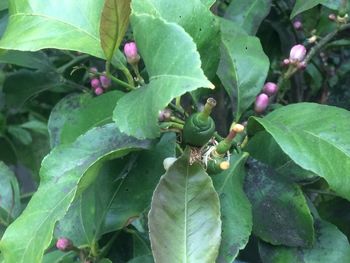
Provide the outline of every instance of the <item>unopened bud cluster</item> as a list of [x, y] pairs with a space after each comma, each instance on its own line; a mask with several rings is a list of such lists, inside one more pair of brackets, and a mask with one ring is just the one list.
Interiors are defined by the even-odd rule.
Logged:
[[264, 86], [261, 93], [257, 96], [255, 102], [254, 109], [256, 113], [260, 114], [264, 112], [268, 106], [270, 101], [269, 97], [274, 96], [278, 91], [278, 85], [272, 82], [266, 82]]
[[90, 68], [90, 79], [91, 77], [90, 83], [91, 87], [96, 95], [100, 95], [105, 92], [103, 91], [111, 86], [111, 81], [106, 75], [102, 75], [98, 76], [96, 73], [98, 72], [96, 68], [92, 67], [94, 68]]
[[300, 69], [302, 69], [306, 68], [307, 64], [305, 60], [307, 52], [307, 51], [304, 45], [298, 44], [299, 45], [295, 45], [291, 48], [289, 58], [284, 59], [283, 62], [284, 65], [292, 65]]

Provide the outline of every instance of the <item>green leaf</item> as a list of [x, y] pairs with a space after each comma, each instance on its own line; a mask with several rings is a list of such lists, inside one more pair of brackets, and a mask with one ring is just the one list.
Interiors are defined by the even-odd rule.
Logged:
[[137, 217], [145, 211], [150, 205], [152, 194], [160, 177], [164, 173], [163, 162], [164, 158], [175, 156], [175, 143], [176, 139], [174, 135], [169, 133], [163, 136], [159, 143], [150, 149], [134, 154], [127, 158], [121, 158], [105, 164], [94, 183], [79, 196], [70, 207], [64, 218], [57, 224], [55, 232], [55, 237], [68, 236], [76, 246], [88, 246], [93, 247], [95, 242], [104, 234], [121, 229], [133, 221]]
[[249, 108], [262, 88], [266, 79], [269, 67], [269, 61], [263, 50], [259, 39], [248, 35], [241, 31], [240, 27], [232, 22], [227, 21], [223, 21], [221, 29], [222, 33], [221, 58], [219, 67], [217, 73], [226, 91], [229, 95], [235, 110], [235, 118], [237, 122], [239, 120], [243, 112]]
[[51, 113], [48, 124], [51, 144], [52, 148], [59, 144], [72, 142], [82, 134], [94, 127], [101, 126], [112, 121], [112, 117], [113, 111], [117, 102], [125, 93], [116, 90], [94, 97], [90, 94], [76, 94], [70, 95], [61, 100], [54, 108]]
[[54, 251], [46, 254], [45, 254], [43, 258], [43, 262], [41, 263], [72, 263], [76, 262], [74, 259], [76, 256], [75, 252], [68, 252], [68, 253], [57, 250]]
[[258, 160], [274, 168], [275, 171], [279, 174], [293, 180], [294, 181], [299, 182], [303, 180], [315, 179], [317, 175], [309, 171], [303, 169], [299, 166], [294, 163], [282, 150], [270, 134], [265, 131], [260, 131], [253, 136], [249, 141], [245, 149], [253, 158]]
[[0, 243], [0, 248], [7, 262], [41, 262], [42, 257], [45, 250], [50, 243], [55, 224], [59, 219], [63, 217], [74, 198], [79, 196], [95, 179], [101, 166], [105, 160], [117, 158], [139, 149], [144, 149], [149, 147], [149, 141], [139, 141], [133, 138], [125, 136], [118, 131], [113, 124], [109, 124], [102, 127], [95, 128], [77, 139], [74, 143], [57, 147], [44, 159], [40, 173], [41, 179], [39, 189], [33, 196], [25, 210], [19, 218], [12, 224], [7, 229]]
[[[192, 39], [181, 27], [173, 23], [168, 23], [161, 19], [146, 15], [141, 15], [134, 13], [131, 20], [136, 41], [150, 77], [150, 82], [146, 85], [138, 89], [127, 94], [118, 101], [113, 117], [121, 131], [138, 138], [154, 138], [160, 135], [160, 128], [158, 124], [158, 117], [159, 111], [165, 108], [173, 98], [177, 97], [187, 92], [192, 91], [200, 87], [214, 87], [206, 78], [200, 68], [200, 59]], [[159, 42], [159, 35], [163, 36], [161, 44]]]
[[335, 191], [341, 196], [350, 200], [350, 177], [344, 175], [344, 171], [350, 171], [350, 115], [349, 111], [339, 108], [311, 103], [299, 103], [280, 108], [263, 118], [250, 118], [248, 125], [248, 132], [250, 136], [262, 130], [264, 130], [270, 134], [285, 154], [299, 166], [324, 178], [329, 184], [331, 189]]
[[190, 149], [188, 147], [185, 152], [168, 170], [162, 177], [153, 195], [151, 207], [149, 214], [149, 229], [153, 255], [156, 262], [167, 262], [171, 263], [176, 262], [214, 262], [218, 254], [220, 242], [221, 227], [219, 199], [210, 178], [199, 163], [189, 164]]
[[252, 205], [253, 217], [253, 231], [256, 236], [269, 243], [276, 245], [281, 245], [307, 247], [313, 245], [314, 237], [313, 220], [306, 201], [300, 188], [297, 184], [291, 182], [283, 179], [270, 168], [256, 161], [251, 161], [249, 164], [248, 176], [246, 176], [245, 185], [245, 191]]
[[201, 0], [202, 3], [208, 8], [212, 7], [216, 1], [217, 0]]
[[147, 209], [150, 205], [153, 192], [161, 176], [165, 171], [163, 165], [163, 160], [168, 157], [175, 157], [175, 150], [176, 136], [170, 133], [163, 136], [157, 145], [153, 148], [149, 150], [140, 152], [133, 162], [133, 165], [129, 172], [118, 180], [113, 188], [113, 197], [106, 221], [106, 224], [104, 232], [109, 232], [121, 229], [132, 221], [135, 217], [139, 217], [141, 213]]
[[128, 261], [128, 263], [154, 263], [154, 261], [152, 255], [144, 255], [146, 256], [142, 256], [134, 258]]
[[322, 198], [322, 202], [320, 202], [317, 206], [317, 210], [320, 215], [321, 218], [337, 226], [341, 232], [343, 232], [346, 236], [350, 236], [350, 227], [349, 223], [350, 219], [350, 202], [346, 200], [341, 198], [336, 197], [327, 201], [326, 198]]
[[[168, 22], [172, 22], [177, 24], [184, 28], [187, 33], [193, 38], [201, 57], [203, 71], [209, 79], [214, 79], [219, 60], [219, 48], [220, 30], [218, 18], [209, 11], [209, 5], [211, 1], [204, 1], [207, 3], [202, 3], [201, 0], [179, 0], [173, 1], [151, 0], [132, 0], [132, 9], [135, 14], [147, 14], [152, 16], [161, 18]], [[163, 63], [170, 63], [170, 61], [166, 61]]]
[[54, 48], [68, 50], [72, 50], [90, 54], [98, 57], [105, 58], [100, 44], [99, 31], [100, 16], [102, 11], [103, 1], [88, 0], [62, 1], [21, 0], [12, 0], [10, 4], [10, 14], [8, 26], [0, 42], [0, 48], [5, 49], [12, 49], [26, 51], [35, 51], [46, 48]]
[[30, 130], [31, 130], [38, 133], [45, 135], [47, 135], [47, 125], [43, 122], [34, 119], [27, 122], [21, 124], [20, 127]]
[[340, 7], [341, 3], [342, 0], [296, 0], [296, 2], [293, 9], [290, 17], [291, 19], [295, 17], [297, 15], [316, 6], [316, 5], [321, 4], [326, 6], [329, 8], [333, 9], [337, 9]]
[[218, 257], [216, 262], [221, 263], [231, 263], [236, 257], [240, 249], [243, 249], [248, 242], [252, 227], [252, 212], [250, 203], [243, 190], [243, 182], [245, 175], [244, 165], [248, 156], [245, 152], [244, 154], [231, 156], [230, 165], [229, 169], [217, 175], [213, 175], [213, 182], [216, 190], [220, 198], [222, 229], [221, 237], [222, 239]]
[[346, 236], [342, 233], [333, 225], [325, 221], [319, 220], [315, 221], [316, 241], [313, 247], [309, 249], [295, 248], [289, 248], [281, 246], [277, 247], [264, 243], [260, 243], [259, 246], [260, 255], [262, 259], [263, 263], [304, 263], [327, 262], [350, 262], [350, 246]]
[[113, 263], [110, 259], [105, 258], [103, 259], [102, 259], [98, 262], [101, 263]]
[[20, 197], [20, 192], [18, 183], [15, 174], [0, 160], [0, 224], [2, 223], [6, 225], [10, 224], [19, 214], [21, 210]]
[[250, 35], [255, 35], [261, 23], [265, 17], [269, 14], [271, 7], [271, 0], [246, 0], [244, 1], [232, 1], [228, 7], [225, 14], [225, 18], [234, 22], [241, 28], [242, 28]]
[[52, 65], [49, 60], [45, 53], [41, 52], [27, 52], [12, 50], [0, 50], [0, 63], [12, 64], [33, 69], [43, 69], [52, 68]]
[[0, 2], [0, 11], [5, 10], [8, 8], [8, 0], [4, 0]]
[[118, 49], [120, 45], [127, 30], [129, 22], [129, 17], [131, 12], [130, 5], [131, 0], [105, 0], [104, 6], [102, 12], [100, 23], [100, 33], [101, 45], [107, 60], [110, 62], [116, 49]]
[[16, 140], [21, 143], [25, 145], [28, 145], [32, 143], [32, 137], [30, 133], [26, 130], [18, 126], [10, 125], [6, 128], [8, 128], [8, 133]]
[[6, 98], [6, 102], [8, 106], [16, 109], [20, 109], [27, 101], [42, 92], [57, 87], [62, 84], [60, 77], [58, 74], [52, 71], [47, 72], [45, 71], [40, 71], [34, 72], [27, 70], [21, 70], [12, 74], [7, 77], [4, 83], [3, 90], [5, 94]]

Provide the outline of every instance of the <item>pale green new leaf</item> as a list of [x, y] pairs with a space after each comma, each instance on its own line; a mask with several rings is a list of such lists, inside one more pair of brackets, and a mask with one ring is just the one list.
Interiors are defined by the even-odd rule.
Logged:
[[101, 17], [100, 26], [100, 33], [101, 45], [107, 60], [109, 61], [111, 60], [116, 49], [118, 49], [120, 45], [127, 30], [129, 22], [129, 17], [131, 12], [130, 5], [131, 0], [105, 0], [105, 2], [102, 13]]
[[[118, 101], [113, 117], [121, 131], [138, 138], [154, 138], [160, 135], [160, 128], [158, 124], [158, 117], [159, 111], [163, 109], [170, 103], [172, 99], [200, 87], [205, 87], [214, 88], [213, 84], [208, 81], [201, 69], [201, 62], [195, 44], [189, 35], [179, 26], [173, 23], [169, 23], [161, 19], [146, 15], [141, 15], [134, 13], [131, 20], [136, 41], [141, 55], [144, 60], [149, 76], [149, 83], [142, 87], [127, 94]], [[159, 42], [159, 36], [163, 37]]]
[[123, 156], [132, 151], [149, 148], [150, 144], [148, 141], [140, 141], [122, 134], [117, 129], [114, 124], [109, 124], [102, 127], [93, 129], [77, 139], [74, 143], [56, 147], [44, 160], [40, 172], [41, 179], [39, 189], [33, 196], [25, 210], [17, 220], [8, 227], [0, 243], [0, 250], [4, 256], [5, 262], [28, 263], [34, 263], [41, 262], [44, 252], [51, 242], [54, 227], [57, 221], [64, 216], [72, 201], [77, 196], [94, 181], [102, 164], [106, 160]]
[[155, 262], [180, 263], [210, 263], [215, 262], [217, 256], [220, 243], [221, 227], [219, 199], [214, 187], [211, 179], [206, 173], [203, 168], [199, 163], [189, 164], [189, 156], [190, 150], [188, 147], [185, 152], [169, 169], [162, 177], [153, 195], [149, 217], [149, 227], [152, 250]]
[[46, 1], [38, 0], [11, 0], [9, 8], [10, 13], [8, 26], [0, 42], [0, 48], [5, 49], [12, 49], [26, 51], [34, 51], [46, 48], [52, 48], [72, 50], [90, 54], [99, 57], [103, 58], [104, 56], [100, 43], [99, 32], [100, 17], [103, 6], [103, 1], [89, 0], [60, 1], [54, 0]]
[[327, 181], [331, 189], [338, 193], [342, 197], [350, 200], [350, 116], [350, 112], [340, 108], [310, 103], [299, 103], [283, 107], [276, 110], [264, 118], [258, 118], [254, 117], [249, 119], [248, 128], [249, 135], [251, 136], [260, 131], [264, 130], [270, 134], [285, 154], [287, 154], [297, 165], [322, 177]]
[[147, 14], [161, 18], [168, 22], [173, 22], [183, 27], [188, 34], [193, 38], [201, 57], [203, 71], [209, 79], [212, 79], [215, 75], [219, 61], [219, 49], [220, 29], [218, 17], [211, 13], [209, 9], [210, 1], [201, 2], [201, 0], [178, 0], [174, 1], [152, 0], [132, 0], [132, 6], [133, 12], [137, 14]]

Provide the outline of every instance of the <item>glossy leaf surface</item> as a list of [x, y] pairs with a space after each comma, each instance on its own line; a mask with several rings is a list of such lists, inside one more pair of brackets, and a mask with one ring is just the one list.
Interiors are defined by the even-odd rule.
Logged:
[[170, 1], [156, 0], [133, 0], [132, 5], [133, 11], [138, 14], [148, 14], [156, 17], [160, 17], [167, 21], [176, 23], [184, 28], [187, 33], [191, 36], [196, 44], [198, 52], [200, 53], [203, 71], [210, 80], [215, 76], [219, 60], [219, 41], [220, 37], [219, 33], [220, 29], [218, 18], [211, 13], [208, 6], [212, 1], [207, 1], [204, 3], [200, 0], [193, 0], [189, 1], [185, 0]]
[[313, 245], [314, 237], [313, 220], [304, 196], [299, 186], [282, 178], [267, 166], [255, 161], [249, 161], [249, 167], [248, 174], [245, 181], [245, 191], [252, 205], [253, 217], [253, 231], [256, 236], [269, 243], [279, 245], [307, 247]]
[[76, 94], [70, 95], [61, 100], [54, 108], [51, 113], [48, 125], [49, 129], [51, 143], [52, 147], [62, 143], [70, 143], [90, 129], [94, 127], [101, 126], [112, 121], [112, 116], [114, 108], [117, 102], [125, 93], [116, 90], [101, 95], [97, 97], [94, 97], [89, 94]]
[[270, 11], [271, 7], [271, 0], [246, 0], [244, 1], [232, 1], [227, 9], [224, 17], [234, 22], [246, 31], [250, 35], [255, 35], [263, 19], [267, 16]]
[[220, 64], [218, 70], [218, 75], [231, 99], [235, 112], [235, 119], [238, 120], [244, 111], [249, 108], [262, 88], [266, 78], [269, 66], [269, 61], [262, 49], [259, 39], [248, 35], [244, 32], [242, 32], [238, 25], [232, 22], [227, 21], [222, 23], [222, 34], [221, 57]]
[[216, 262], [221, 263], [231, 263], [236, 257], [240, 249], [243, 249], [248, 242], [252, 229], [252, 214], [250, 202], [243, 190], [243, 182], [245, 175], [245, 169], [244, 165], [248, 154], [243, 154], [239, 155], [235, 155], [231, 156], [230, 165], [229, 169], [219, 174], [212, 176], [215, 188], [218, 193], [220, 200], [221, 214], [222, 224], [221, 243], [218, 257]]
[[[164, 20], [147, 15], [141, 15], [134, 13], [131, 20], [138, 48], [145, 63], [150, 78], [148, 84], [127, 94], [119, 100], [113, 117], [121, 131], [138, 138], [154, 138], [160, 135], [160, 129], [158, 123], [158, 115], [161, 110], [165, 108], [172, 99], [200, 87], [207, 87], [214, 88], [204, 75], [201, 69], [201, 62], [195, 44], [189, 35], [179, 26], [173, 23], [164, 22]], [[163, 36], [161, 45], [159, 42], [159, 35]]]
[[301, 249], [282, 247], [277, 247], [263, 243], [259, 244], [260, 253], [263, 263], [303, 263], [326, 262], [350, 262], [350, 246], [346, 236], [342, 233], [333, 225], [325, 221], [318, 220], [315, 222], [316, 238], [315, 243], [313, 247], [309, 249]]
[[94, 181], [101, 166], [104, 160], [120, 157], [132, 151], [139, 149], [144, 149], [149, 147], [149, 141], [139, 141], [133, 138], [125, 136], [118, 131], [113, 124], [109, 124], [100, 128], [95, 128], [77, 139], [74, 143], [55, 148], [44, 160], [40, 171], [41, 181], [38, 191], [34, 194], [27, 207], [21, 215], [6, 231], [3, 238], [0, 243], [0, 247], [6, 262], [41, 262], [42, 257], [45, 250], [50, 243], [55, 223], [63, 217], [74, 198], [80, 194], [85, 189]]
[[187, 149], [183, 155], [172, 165], [161, 179], [154, 193], [152, 200], [151, 209], [149, 215], [149, 228], [153, 255], [156, 262], [182, 263], [187, 262], [214, 262], [217, 256], [220, 242], [221, 225], [219, 199], [210, 178], [199, 163], [189, 164], [189, 149]]
[[35, 51], [46, 48], [52, 48], [72, 50], [90, 54], [99, 57], [103, 58], [104, 56], [100, 43], [99, 32], [99, 26], [101, 13], [103, 5], [103, 1], [87, 0], [63, 1], [19, 0], [12, 0], [10, 3], [10, 14], [8, 26], [0, 42], [0, 48], [27, 51]]
[[250, 135], [262, 130], [264, 130], [270, 134], [279, 146], [297, 165], [322, 177], [327, 181], [331, 189], [335, 191], [341, 196], [350, 200], [350, 176], [343, 171], [350, 171], [350, 112], [346, 110], [334, 107], [310, 103], [298, 103], [281, 108], [273, 112], [264, 118], [250, 118], [248, 126], [248, 131]]

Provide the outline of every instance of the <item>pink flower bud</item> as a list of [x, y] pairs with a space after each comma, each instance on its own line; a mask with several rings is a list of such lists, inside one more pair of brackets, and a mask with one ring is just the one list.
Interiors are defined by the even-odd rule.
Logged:
[[261, 113], [265, 111], [269, 103], [269, 100], [268, 96], [264, 93], [260, 93], [262, 94], [258, 95], [255, 101], [255, 105], [254, 109], [256, 113]]
[[100, 82], [102, 86], [102, 87], [106, 89], [106, 88], [110, 87], [111, 83], [111, 81], [107, 76], [103, 75], [102, 74], [99, 78]]
[[127, 60], [130, 64], [134, 64], [139, 62], [140, 58], [140, 55], [139, 57], [137, 47], [135, 42], [128, 42], [130, 43], [126, 43], [124, 47], [124, 53], [127, 59]]
[[288, 59], [284, 59], [283, 61], [283, 65], [285, 65], [286, 66], [290, 64], [290, 60]]
[[167, 109], [163, 109], [165, 110], [160, 111], [158, 116], [158, 120], [160, 121], [164, 121], [169, 120], [172, 114], [171, 110]]
[[99, 70], [95, 67], [92, 67], [88, 70], [92, 73], [97, 73], [98, 71]]
[[302, 21], [297, 20], [293, 22], [293, 25], [294, 29], [299, 30], [301, 30], [303, 26], [301, 22]]
[[104, 92], [102, 88], [101, 87], [97, 87], [99, 88], [96, 88], [94, 92], [95, 92], [96, 95], [100, 95]]
[[56, 243], [57, 250], [58, 249], [62, 251], [65, 252], [72, 250], [73, 246], [73, 245], [72, 241], [66, 238], [59, 238]]
[[267, 82], [264, 86], [262, 91], [269, 96], [272, 96], [276, 94], [278, 90], [278, 87], [275, 83], [271, 82]]
[[330, 19], [328, 20], [335, 21], [336, 19], [336, 15], [334, 13], [330, 13], [332, 14], [329, 14], [328, 18]]
[[95, 78], [91, 80], [90, 83], [92, 88], [96, 89], [101, 87], [101, 84], [99, 79]]
[[306, 55], [306, 49], [303, 45], [299, 44], [294, 46], [293, 46], [291, 50], [290, 51], [290, 55], [289, 60], [292, 62], [300, 62], [304, 60]]

